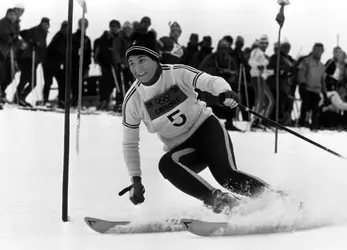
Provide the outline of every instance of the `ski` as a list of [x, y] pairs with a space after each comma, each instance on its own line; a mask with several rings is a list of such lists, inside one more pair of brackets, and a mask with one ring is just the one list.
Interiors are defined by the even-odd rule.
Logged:
[[182, 219], [181, 222], [187, 231], [195, 235], [205, 237], [212, 237], [231, 236], [244, 235], [265, 234], [288, 233], [293, 233], [297, 232], [302, 231], [312, 230], [324, 227], [329, 226], [329, 223], [322, 223], [318, 224], [301, 221], [286, 222], [275, 224], [262, 224], [254, 225], [250, 224], [251, 222], [244, 224], [235, 224], [231, 221], [219, 222], [210, 222], [201, 220], [187, 219]]
[[223, 232], [228, 226], [228, 222], [209, 222], [200, 220], [192, 219], [181, 219], [181, 222], [187, 231], [199, 236], [203, 236], [206, 237], [215, 235], [216, 233], [223, 234]]
[[310, 230], [323, 227], [329, 225], [328, 223], [324, 223], [318, 224], [310, 222], [305, 219], [307, 214], [301, 210], [296, 216], [293, 216], [290, 221], [285, 213], [282, 217], [267, 223], [261, 222], [254, 222], [246, 220], [237, 222], [237, 219], [231, 219], [227, 221], [217, 222], [213, 222], [201, 220], [191, 219], [181, 219], [181, 223], [187, 231], [195, 235], [204, 237], [223, 236], [249, 235], [254, 234], [264, 234], [287, 233], [292, 233], [300, 231]]
[[[294, 231], [311, 229], [316, 227], [316, 225], [311, 225], [305, 224], [304, 220], [307, 213], [303, 206], [303, 201], [286, 204], [284, 203], [280, 205], [283, 210], [282, 215], [268, 224], [259, 223], [259, 224], [250, 222], [248, 223], [242, 223], [238, 223], [236, 217], [241, 218], [246, 218], [250, 216], [263, 213], [269, 206], [269, 202], [264, 199], [260, 199], [258, 200], [253, 200], [238, 207], [229, 215], [230, 220], [219, 222], [211, 222], [203, 220], [191, 219], [181, 219], [181, 223], [187, 231], [196, 235], [205, 237], [216, 236], [228, 236], [237, 235], [258, 234], [262, 234], [286, 232], [292, 232]], [[288, 216], [291, 216], [291, 219], [288, 223]], [[281, 219], [286, 218], [286, 221]]]
[[110, 229], [114, 227], [122, 225], [126, 225], [130, 223], [130, 221], [112, 221], [104, 220], [96, 218], [89, 217], [85, 217], [84, 220], [89, 227], [93, 230], [97, 232], [102, 234], [106, 232]]
[[125, 234], [148, 233], [153, 233], [172, 232], [176, 232], [185, 230], [185, 229], [178, 219], [170, 219], [162, 221], [135, 222], [129, 221], [124, 220], [116, 221], [105, 220], [97, 218], [89, 217], [85, 217], [84, 220], [88, 227], [92, 229], [92, 230], [101, 234]]

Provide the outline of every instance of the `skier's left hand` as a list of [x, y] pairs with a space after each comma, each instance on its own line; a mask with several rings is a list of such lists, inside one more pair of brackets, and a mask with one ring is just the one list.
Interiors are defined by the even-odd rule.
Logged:
[[227, 91], [222, 93], [217, 97], [219, 97], [219, 101], [226, 106], [231, 107], [229, 108], [234, 108], [238, 106], [239, 99], [239, 95], [236, 92], [232, 91]]
[[124, 188], [120, 193], [119, 191], [119, 196], [121, 196], [128, 192], [130, 193], [129, 196], [130, 201], [135, 205], [137, 205], [143, 203], [145, 199], [144, 195], [145, 191], [145, 189], [143, 185], [142, 184], [142, 178], [138, 176], [135, 176], [131, 178], [132, 184], [126, 188]]

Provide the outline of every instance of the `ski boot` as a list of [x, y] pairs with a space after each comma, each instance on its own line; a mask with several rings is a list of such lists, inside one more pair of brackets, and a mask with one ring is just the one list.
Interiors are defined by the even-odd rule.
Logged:
[[240, 205], [241, 201], [240, 199], [233, 195], [229, 193], [223, 192], [221, 190], [217, 189], [218, 190], [213, 191], [211, 195], [204, 201], [204, 205], [209, 209], [211, 209], [214, 213], [219, 214], [223, 212], [227, 213], [231, 211], [236, 206]]

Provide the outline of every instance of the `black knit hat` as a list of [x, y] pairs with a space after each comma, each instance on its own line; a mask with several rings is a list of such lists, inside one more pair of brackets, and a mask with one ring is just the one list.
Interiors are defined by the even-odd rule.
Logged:
[[40, 24], [45, 23], [50, 24], [50, 19], [46, 17], [43, 17], [41, 20]]
[[155, 61], [159, 62], [159, 54], [157, 48], [157, 42], [155, 38], [155, 34], [151, 31], [150, 31], [146, 33], [136, 31], [132, 34], [131, 39], [131, 44], [129, 48], [128, 48], [126, 52], [126, 56], [127, 60], [132, 55], [144, 55], [148, 56]]
[[121, 25], [119, 21], [114, 19], [109, 22], [109, 27], [116, 26], [119, 28], [121, 28]]
[[15, 9], [14, 8], [10, 8], [8, 9], [7, 10], [6, 15], [8, 15], [8, 13], [12, 13], [10, 12], [15, 13]]

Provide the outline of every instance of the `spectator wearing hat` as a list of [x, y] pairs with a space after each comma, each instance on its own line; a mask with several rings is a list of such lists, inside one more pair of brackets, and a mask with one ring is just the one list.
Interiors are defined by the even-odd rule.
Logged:
[[[274, 105], [274, 98], [266, 82], [268, 75], [267, 68], [269, 61], [268, 57], [265, 53], [268, 47], [269, 43], [267, 35], [262, 35], [253, 45], [253, 49], [250, 56], [249, 63], [251, 67], [251, 72], [250, 70], [251, 78], [251, 83], [255, 90], [256, 98], [255, 108], [255, 112], [259, 113], [263, 115], [267, 118], [269, 118], [272, 112]], [[262, 121], [258, 118], [256, 118], [251, 121], [251, 129], [260, 128], [265, 129], [261, 124]], [[264, 105], [265, 107], [264, 112], [263, 109]]]
[[[19, 52], [18, 61], [18, 65], [21, 72], [20, 81], [17, 88], [18, 98], [18, 104], [22, 106], [32, 106], [24, 100], [36, 85], [36, 71], [38, 64], [42, 63], [46, 59], [47, 46], [47, 42], [46, 42], [48, 31], [50, 27], [50, 22], [49, 18], [45, 17], [41, 19], [40, 24], [34, 27], [20, 32], [20, 35], [23, 39], [26, 45], [24, 49]], [[33, 78], [34, 82], [31, 82]], [[31, 74], [34, 73], [34, 76]]]
[[339, 80], [341, 73], [342, 73], [339, 67], [338, 66], [339, 57], [342, 52], [342, 49], [338, 46], [336, 46], [333, 50], [333, 57], [326, 62], [325, 67], [325, 74], [326, 72], [325, 80], [327, 91], [332, 91], [337, 89], [337, 84]]
[[17, 16], [16, 25], [16, 29], [18, 35], [20, 31], [20, 24], [22, 15], [23, 16], [25, 9], [24, 5], [22, 4], [16, 4], [13, 9], [15, 12]]
[[306, 121], [306, 116], [309, 111], [311, 111], [311, 122], [309, 126], [311, 130], [315, 131], [319, 129], [319, 104], [321, 93], [327, 100], [326, 94], [326, 90], [324, 78], [325, 68], [321, 61], [321, 57], [324, 52], [324, 47], [322, 43], [316, 43], [313, 47], [311, 55], [302, 60], [299, 66], [299, 70], [298, 75], [299, 82], [300, 94], [302, 101], [299, 123], [300, 126], [304, 126]]
[[145, 33], [147, 33], [149, 30], [150, 25], [151, 27], [151, 19], [147, 16], [145, 16], [140, 20], [139, 27], [138, 31]]
[[[249, 47], [247, 47], [243, 49], [243, 58], [240, 60], [243, 61], [244, 72], [242, 74], [244, 73], [243, 77], [247, 85], [248, 102], [247, 103], [246, 92], [246, 85], [241, 85], [241, 94], [240, 92], [241, 99], [240, 101], [242, 105], [247, 106], [250, 108], [254, 107], [255, 103], [255, 93], [254, 89], [251, 84], [251, 76], [250, 74], [251, 68], [249, 64], [249, 61], [252, 49]], [[246, 110], [241, 110], [242, 120], [245, 121], [249, 121], [249, 114]]]
[[[9, 86], [12, 82], [15, 76], [15, 74], [19, 69], [17, 62], [17, 55], [19, 51], [25, 48], [25, 44], [24, 42], [19, 35], [20, 31], [20, 26], [21, 18], [24, 13], [25, 8], [23, 4], [18, 3], [14, 6], [13, 10], [15, 13], [17, 17], [15, 23], [14, 23], [12, 28], [13, 34], [13, 41], [11, 44], [11, 46], [13, 58], [8, 57], [7, 64], [8, 72], [11, 72], [11, 74], [6, 74], [6, 77], [4, 87], [5, 87]], [[5, 91], [3, 96], [6, 101]]]
[[233, 37], [229, 35], [225, 35], [223, 38], [224, 41], [226, 41], [229, 47], [229, 53], [231, 56], [233, 51], [232, 46], [234, 41]]
[[184, 48], [184, 55], [182, 59], [182, 64], [188, 65], [194, 67], [193, 62], [193, 57], [196, 52], [198, 52], [199, 46], [199, 38], [198, 34], [194, 33], [193, 32], [190, 36], [189, 43], [188, 41], [187, 47]]
[[123, 102], [122, 101], [123, 97], [119, 97], [122, 95], [122, 86], [121, 81], [120, 72], [125, 66], [125, 61], [124, 57], [126, 48], [126, 43], [120, 33], [121, 31], [121, 26], [119, 20], [111, 20], [109, 26], [109, 31], [105, 31], [101, 37], [98, 40], [97, 46], [94, 58], [95, 62], [101, 67], [102, 75], [102, 79], [100, 85], [99, 91], [100, 95], [100, 104], [98, 108], [100, 110], [108, 110], [111, 99], [111, 95], [114, 89], [117, 85], [117, 92], [116, 99], [117, 105]]
[[[268, 76], [267, 83], [273, 95], [276, 96], [277, 90], [276, 80], [277, 72], [277, 63], [278, 53], [280, 53], [279, 70], [279, 123], [285, 125], [289, 125], [291, 121], [291, 115], [292, 107], [293, 103], [290, 98], [291, 97], [290, 84], [291, 84], [290, 79], [293, 65], [293, 61], [289, 55], [290, 45], [287, 41], [280, 44], [276, 43], [274, 46], [275, 53], [271, 56], [269, 61], [268, 70], [272, 72], [271, 75]], [[275, 112], [273, 112], [271, 118], [275, 120]]]
[[19, 18], [23, 15], [25, 10], [25, 6], [23, 4], [19, 3], [15, 4], [14, 8], [13, 8], [16, 13], [17, 14]]
[[174, 23], [169, 23], [170, 31], [170, 35], [168, 36], [161, 37], [158, 42], [159, 49], [161, 56], [161, 63], [166, 64], [177, 64], [181, 63], [184, 53], [183, 47], [178, 43], [178, 40], [181, 35], [182, 31], [181, 26], [176, 22], [172, 22]]
[[235, 42], [234, 49], [233, 49], [231, 54], [236, 63], [239, 69], [241, 64], [244, 64], [244, 59], [243, 61], [244, 56], [243, 56], [244, 38], [241, 36], [237, 36]]
[[16, 44], [16, 48], [19, 48], [22, 44], [20, 40], [18, 39], [19, 33], [21, 29], [20, 27], [21, 17], [23, 16], [25, 9], [24, 5], [22, 4], [16, 4], [14, 8], [13, 9], [15, 12], [17, 16], [17, 19], [15, 23], [15, 29], [14, 27], [15, 32]]
[[115, 100], [116, 104], [114, 111], [118, 113], [121, 113], [122, 106], [125, 94], [130, 87], [130, 83], [129, 82], [133, 79], [127, 63], [125, 58], [125, 54], [127, 47], [126, 40], [121, 36], [120, 31], [120, 25], [117, 33], [113, 33], [114, 37], [113, 42], [113, 63], [116, 77], [118, 85], [115, 85], [118, 87], [116, 96]]
[[[200, 65], [198, 69], [214, 76], [218, 76], [224, 78], [229, 84], [232, 89], [237, 89], [237, 68], [236, 64], [230, 54], [230, 44], [226, 39], [221, 39], [218, 44], [217, 51], [206, 56], [202, 63]], [[233, 118], [235, 118], [235, 110], [231, 109], [220, 104], [218, 97], [214, 96], [206, 91], [200, 91], [199, 96], [200, 99], [205, 102], [208, 107], [211, 107], [214, 113], [217, 117], [222, 119], [226, 119], [225, 126], [226, 130], [239, 131], [241, 130], [233, 125]]]
[[194, 54], [193, 59], [193, 67], [198, 68], [200, 67], [200, 65], [207, 56], [211, 54], [213, 49], [212, 44], [212, 40], [211, 36], [204, 36], [202, 40], [199, 44], [200, 49]]
[[[246, 62], [244, 58], [244, 53], [243, 49], [244, 45], [244, 38], [241, 36], [236, 36], [234, 47], [231, 53], [231, 55], [237, 66], [238, 78], [238, 85], [237, 87], [240, 91], [239, 96], [240, 94], [240, 102], [241, 104], [246, 106], [250, 105], [250, 98], [249, 98], [251, 90], [250, 81], [248, 78], [247, 74], [249, 73], [249, 68], [248, 61]], [[240, 110], [240, 111], [242, 115], [242, 120], [245, 121], [249, 121], [249, 117], [248, 113], [243, 110]]]
[[53, 83], [53, 77], [56, 79], [58, 87], [58, 108], [64, 108], [65, 96], [65, 83], [66, 61], [66, 50], [67, 46], [66, 41], [67, 37], [68, 23], [67, 21], [63, 21], [60, 29], [53, 37], [51, 41], [47, 47], [47, 53], [46, 60], [43, 61], [42, 65], [44, 77], [43, 96], [43, 100], [40, 104], [50, 106], [49, 99], [50, 88]]
[[8, 77], [7, 75], [11, 72], [11, 68], [7, 66], [11, 66], [8, 63], [10, 56], [10, 50], [12, 45], [14, 41], [15, 35], [14, 27], [17, 17], [15, 11], [12, 9], [8, 9], [5, 17], [0, 20], [0, 96], [0, 107], [1, 109], [1, 104], [6, 97], [5, 92], [7, 86], [6, 81]]
[[[81, 54], [81, 37], [82, 21], [83, 19], [79, 19], [78, 24], [78, 28], [76, 32], [72, 34], [72, 62], [71, 83], [72, 101], [71, 106], [76, 108], [78, 103], [79, 77], [79, 63]], [[88, 19], [84, 19], [84, 38], [83, 37], [84, 45], [83, 53], [82, 76], [82, 80], [87, 77], [88, 77], [89, 73], [89, 69], [91, 64], [92, 54], [92, 50], [91, 41], [87, 34], [87, 30], [89, 25]]]
[[346, 53], [341, 50], [338, 55], [338, 63], [337, 67], [340, 67], [340, 69], [343, 73], [344, 77], [341, 79], [339, 79], [336, 90], [328, 90], [326, 95], [327, 99], [321, 98], [319, 105], [320, 107], [320, 126], [324, 128], [330, 129], [334, 129], [343, 130], [347, 131], [347, 98], [346, 71]]
[[133, 21], [132, 25], [133, 27], [133, 31], [139, 31], [140, 33], [141, 26], [139, 21]]
[[291, 44], [286, 39], [280, 46], [281, 54], [289, 65], [290, 65], [290, 70], [288, 73], [289, 89], [289, 93], [287, 97], [288, 102], [286, 106], [285, 113], [286, 113], [288, 118], [287, 122], [285, 122], [286, 126], [294, 123], [291, 118], [291, 114], [293, 110], [293, 106], [295, 99], [295, 94], [297, 85], [295, 83], [298, 81], [293, 81], [293, 76], [295, 73], [295, 66], [296, 62], [290, 54], [289, 54], [291, 50]]
[[95, 40], [94, 45], [94, 60], [100, 67], [102, 75], [99, 87], [99, 102], [98, 110], [107, 110], [109, 106], [110, 102], [111, 95], [115, 85], [115, 81], [112, 70], [115, 67], [113, 54], [114, 52], [114, 42], [115, 36], [119, 34], [120, 26], [119, 21], [115, 20], [111, 20], [109, 24], [109, 30], [104, 31], [102, 35], [97, 39]]

